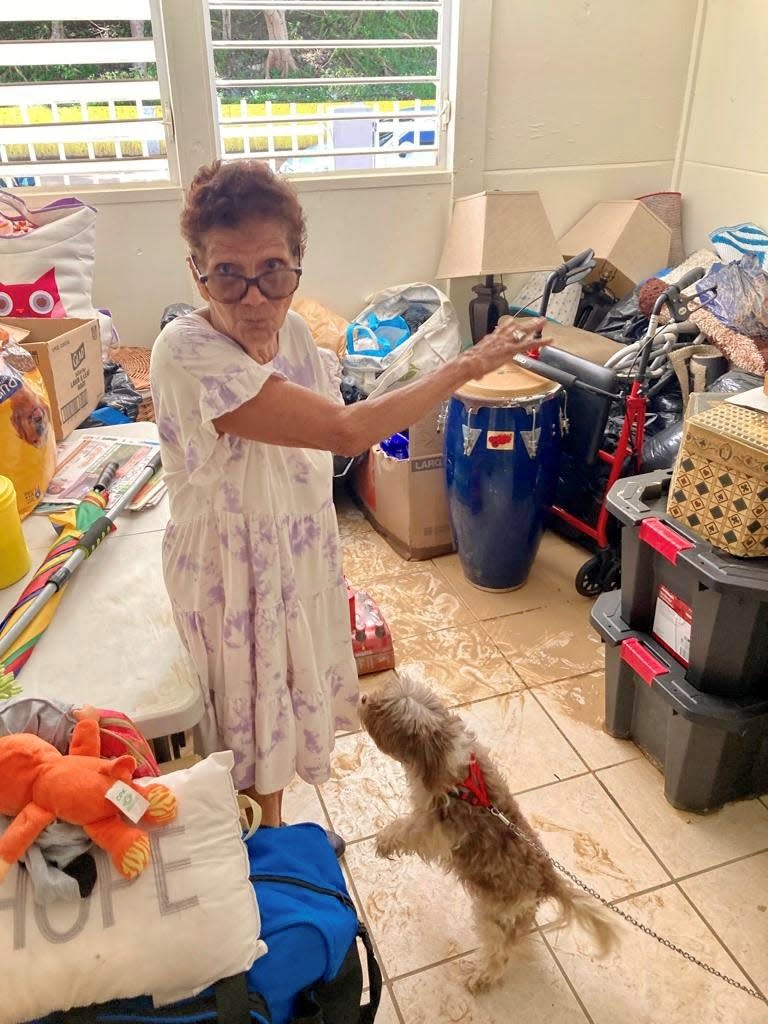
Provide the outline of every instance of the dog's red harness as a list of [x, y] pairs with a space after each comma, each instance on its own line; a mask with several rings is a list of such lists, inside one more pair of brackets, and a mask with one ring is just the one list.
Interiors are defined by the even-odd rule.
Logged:
[[455, 789], [460, 799], [470, 802], [474, 806], [479, 806], [487, 809], [491, 807], [483, 772], [473, 752], [470, 756], [467, 776]]

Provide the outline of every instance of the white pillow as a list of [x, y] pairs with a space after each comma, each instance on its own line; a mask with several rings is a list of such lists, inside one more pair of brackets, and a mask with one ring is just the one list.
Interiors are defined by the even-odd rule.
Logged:
[[157, 1005], [190, 996], [218, 980], [246, 970], [268, 949], [260, 938], [260, 920], [241, 831], [238, 808], [231, 776], [234, 759], [230, 752], [214, 754], [188, 769], [165, 775], [161, 781], [175, 793], [179, 802], [178, 818], [168, 826], [151, 830], [152, 858], [148, 867], [132, 883], [120, 878], [103, 851], [95, 851], [99, 879], [91, 897], [76, 904], [61, 902], [42, 908], [34, 904], [26, 873], [15, 866], [0, 887], [0, 961], [3, 979], [0, 1024], [16, 1024], [59, 1010], [135, 995], [152, 995]]

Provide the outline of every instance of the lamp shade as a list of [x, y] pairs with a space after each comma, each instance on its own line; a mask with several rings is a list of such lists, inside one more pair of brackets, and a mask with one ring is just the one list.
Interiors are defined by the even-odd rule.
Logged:
[[512, 192], [490, 191], [455, 200], [451, 222], [436, 275], [437, 279], [447, 279], [509, 273], [527, 273], [556, 268], [562, 261], [561, 253], [538, 192]]

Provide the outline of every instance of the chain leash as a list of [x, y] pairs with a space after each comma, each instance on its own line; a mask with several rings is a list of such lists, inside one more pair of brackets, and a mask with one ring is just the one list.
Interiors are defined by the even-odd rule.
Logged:
[[713, 976], [718, 978], [734, 988], [768, 1005], [768, 999], [758, 991], [721, 972], [657, 933], [651, 928], [609, 901], [580, 879], [572, 872], [548, 853], [538, 841], [532, 840], [519, 829], [495, 806], [489, 805], [488, 811], [510, 829], [517, 838], [522, 840], [542, 855], [560, 872], [579, 888], [599, 902], [603, 906], [664, 946]]

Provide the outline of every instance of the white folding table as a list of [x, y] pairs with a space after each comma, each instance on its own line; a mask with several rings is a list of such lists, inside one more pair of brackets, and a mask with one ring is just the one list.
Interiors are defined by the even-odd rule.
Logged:
[[[169, 515], [167, 497], [157, 507], [140, 512], [125, 512], [116, 521], [117, 531], [108, 537], [72, 577], [50, 624], [18, 678], [22, 694], [118, 710], [130, 716], [148, 739], [158, 740], [192, 728], [203, 716], [203, 703], [197, 674], [177, 635], [162, 577], [161, 548], [164, 528]], [[0, 592], [0, 618], [14, 603], [56, 536], [48, 517], [32, 514], [22, 524], [32, 558], [32, 569], [24, 580]], [[99, 432], [157, 439], [156, 424], [142, 423], [101, 428]]]

